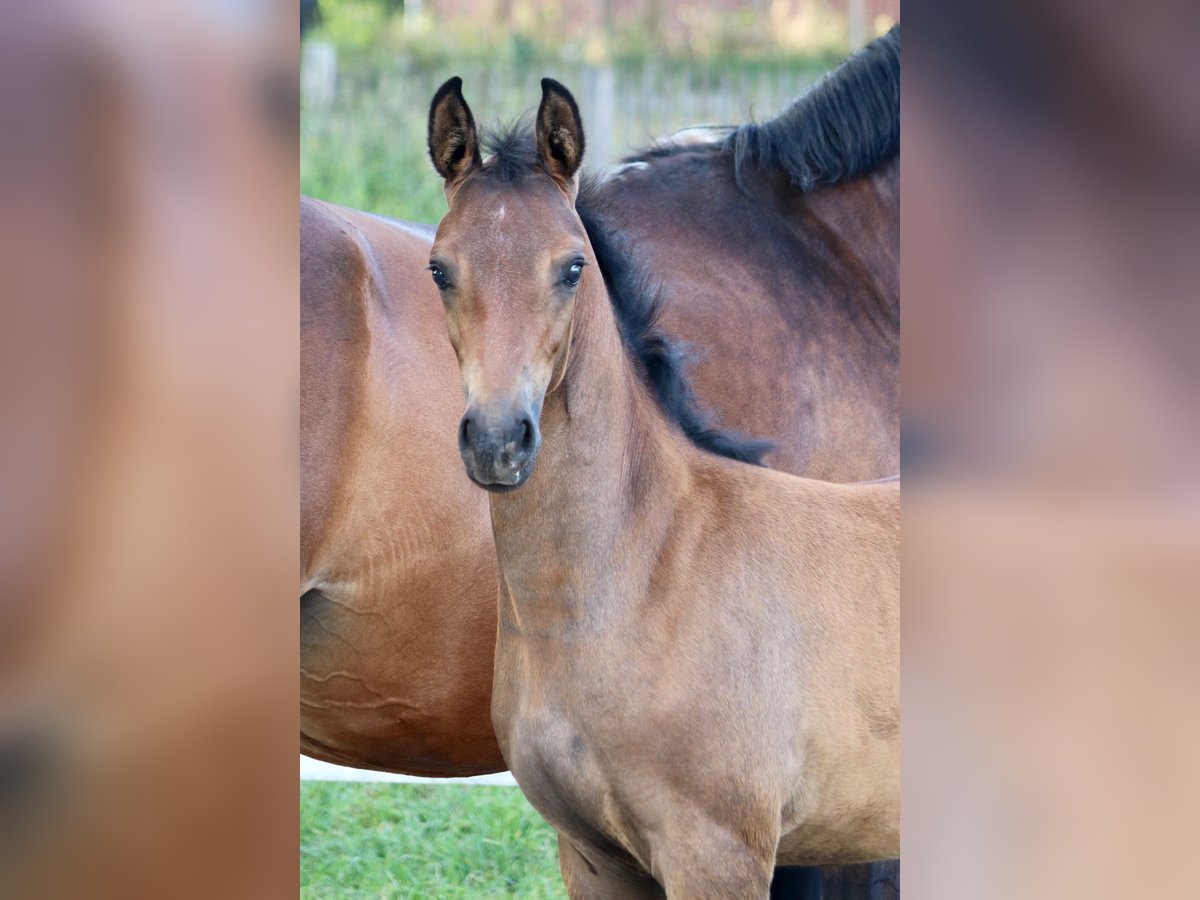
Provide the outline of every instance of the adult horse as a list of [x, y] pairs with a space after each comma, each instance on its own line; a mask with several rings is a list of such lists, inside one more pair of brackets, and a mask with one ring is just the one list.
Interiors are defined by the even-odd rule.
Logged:
[[501, 576], [492, 717], [506, 760], [527, 798], [557, 831], [563, 878], [573, 900], [645, 897], [768, 898], [775, 864], [827, 865], [885, 859], [899, 855], [899, 481], [846, 486], [759, 468], [763, 446], [702, 426], [669, 341], [656, 330], [658, 298], [638, 279], [616, 274], [611, 236], [585, 226], [575, 207], [585, 142], [579, 108], [564, 86], [545, 78], [535, 128], [496, 136], [487, 164], [457, 77], [436, 92], [430, 113], [429, 152], [444, 182], [449, 207], [432, 246], [430, 267], [459, 364], [466, 408], [455, 434], [469, 480], [487, 490]]
[[347, 765], [425, 775], [466, 775], [505, 769], [489, 721], [496, 576], [493, 546], [484, 504], [438, 451], [453, 447], [454, 420], [441, 405], [458, 394], [454, 356], [446, 347], [436, 293], [423, 275], [433, 230], [301, 199], [301, 750], [312, 756]]
[[693, 131], [626, 161], [585, 204], [584, 220], [627, 236], [639, 264], [663, 287], [666, 301], [662, 317], [665, 332], [700, 348], [688, 373], [700, 397], [716, 411], [723, 424], [777, 440], [771, 466], [811, 477], [844, 482], [890, 476], [899, 471], [899, 32], [897, 26], [844, 63], [778, 117], [765, 123]]
[[[457, 363], [447, 343], [436, 291], [424, 271], [434, 230], [306, 200], [301, 203], [302, 354], [301, 359], [302, 590], [301, 749], [309, 755], [355, 766], [430, 775], [476, 774], [505, 768], [489, 719], [496, 594], [495, 557], [485, 504], [454, 462], [452, 398], [459, 396]], [[726, 425], [776, 439], [770, 463], [786, 471], [844, 480], [872, 479], [898, 470], [896, 274], [885, 269], [897, 256], [896, 201], [898, 35], [890, 35], [849, 60], [776, 120], [727, 133], [716, 144], [661, 147], [613, 177], [585, 187], [580, 210], [594, 223], [612, 222], [637, 238], [630, 247], [663, 287], [665, 331], [690, 340], [699, 397]], [[713, 222], [727, 223], [725, 245], [714, 244]], [[847, 416], [858, 416], [859, 440], [848, 440], [849, 426]], [[855, 881], [895, 878], [856, 870]], [[680, 264], [675, 240], [691, 251]], [[639, 206], [642, 189], [659, 198]], [[663, 228], [651, 227], [655, 207]]]

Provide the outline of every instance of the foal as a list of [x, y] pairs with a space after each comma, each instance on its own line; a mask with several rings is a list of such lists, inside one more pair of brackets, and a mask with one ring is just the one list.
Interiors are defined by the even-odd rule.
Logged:
[[898, 703], [898, 484], [837, 486], [746, 465], [763, 450], [705, 427], [695, 414], [673, 352], [652, 329], [652, 308], [636, 297], [609, 297], [592, 244], [572, 205], [585, 142], [577, 106], [566, 88], [546, 78], [532, 143], [509, 136], [485, 164], [473, 118], [456, 77], [439, 89], [431, 106], [428, 144], [450, 205], [432, 248], [430, 269], [443, 301], [450, 338], [458, 357], [467, 406], [459, 428], [459, 447], [470, 480], [487, 489], [501, 573], [492, 716], [504, 757], [528, 799], [557, 830], [564, 882], [574, 897], [767, 897], [774, 864], [843, 864], [893, 857], [899, 852]]

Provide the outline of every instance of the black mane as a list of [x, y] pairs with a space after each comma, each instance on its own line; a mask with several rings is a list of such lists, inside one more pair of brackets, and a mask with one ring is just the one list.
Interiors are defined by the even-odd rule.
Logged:
[[896, 25], [891, 31], [862, 48], [821, 79], [779, 116], [766, 122], [741, 125], [726, 138], [723, 149], [734, 156], [736, 177], [740, 183], [749, 168], [783, 168], [800, 188], [807, 191], [821, 184], [830, 185], [867, 173], [899, 153], [900, 25]]
[[514, 183], [531, 174], [543, 171], [539, 159], [534, 140], [532, 120], [528, 114], [513, 121], [482, 132], [482, 142], [485, 152], [484, 170], [490, 178], [506, 183]]
[[899, 154], [900, 25], [853, 54], [804, 93], [778, 116], [765, 122], [711, 128], [725, 137], [707, 144], [668, 139], [622, 161], [627, 164], [700, 152], [732, 154], [737, 183], [744, 188], [746, 176], [757, 170], [784, 169], [796, 185], [806, 191], [821, 185], [832, 185], [869, 172]]
[[[583, 176], [575, 205], [593, 248], [624, 343], [666, 416], [679, 425], [693, 444], [712, 453], [761, 466], [763, 456], [773, 448], [771, 442], [747, 438], [714, 426], [709, 415], [703, 412], [685, 374], [686, 357], [680, 344], [661, 332], [658, 322], [663, 303], [662, 294], [630, 254], [627, 241], [603, 218], [598, 179]], [[481, 173], [510, 184], [541, 170], [529, 122], [520, 121], [484, 134], [483, 142], [489, 157]]]

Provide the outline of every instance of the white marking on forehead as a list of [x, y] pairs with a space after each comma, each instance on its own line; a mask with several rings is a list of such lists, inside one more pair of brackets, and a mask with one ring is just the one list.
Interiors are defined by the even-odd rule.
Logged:
[[489, 213], [490, 229], [488, 236], [493, 246], [499, 247], [504, 254], [510, 253], [513, 242], [512, 235], [502, 225], [506, 215], [506, 207], [503, 203]]

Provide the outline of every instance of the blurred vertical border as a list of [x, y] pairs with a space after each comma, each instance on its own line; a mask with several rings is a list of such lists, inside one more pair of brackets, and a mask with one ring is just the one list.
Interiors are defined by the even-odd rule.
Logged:
[[298, 8], [293, 2], [52, 2], [5, 5], [0, 33], [0, 617], [0, 895], [8, 897], [273, 897], [298, 893], [296, 751], [298, 288]]
[[902, 97], [904, 594], [903, 671], [903, 838], [906, 891], [919, 898], [1091, 898], [1196, 896], [1189, 851], [1200, 834], [1200, 706], [1200, 468], [1196, 466], [1200, 378], [1200, 65], [1194, 4], [908, 3]]

